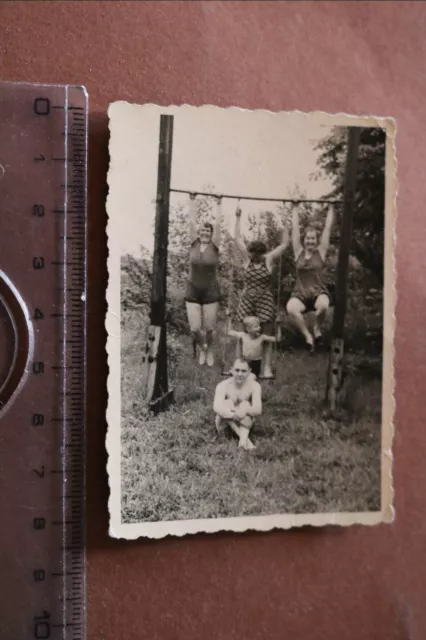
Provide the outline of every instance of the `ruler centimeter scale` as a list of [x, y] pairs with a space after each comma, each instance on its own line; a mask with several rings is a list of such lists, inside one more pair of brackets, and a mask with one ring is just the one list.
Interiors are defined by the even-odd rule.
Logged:
[[85, 438], [87, 199], [88, 100], [85, 88], [75, 86], [13, 83], [0, 83], [0, 301], [3, 312], [3, 344], [15, 343], [14, 349], [3, 349], [10, 358], [0, 366], [10, 368], [0, 392], [0, 504], [2, 516], [0, 531], [1, 577], [0, 637], [11, 640], [44, 639], [83, 640], [86, 636], [85, 609]]

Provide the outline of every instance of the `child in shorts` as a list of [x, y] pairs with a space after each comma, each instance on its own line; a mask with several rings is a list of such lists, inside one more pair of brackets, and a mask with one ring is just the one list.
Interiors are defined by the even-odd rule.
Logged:
[[242, 356], [249, 364], [251, 371], [256, 377], [260, 377], [262, 365], [263, 345], [266, 342], [276, 343], [276, 337], [261, 333], [261, 324], [258, 317], [254, 316], [248, 316], [243, 319], [244, 331], [239, 331], [235, 330], [230, 326], [227, 334], [238, 339], [240, 343], [240, 352], [238, 355]]

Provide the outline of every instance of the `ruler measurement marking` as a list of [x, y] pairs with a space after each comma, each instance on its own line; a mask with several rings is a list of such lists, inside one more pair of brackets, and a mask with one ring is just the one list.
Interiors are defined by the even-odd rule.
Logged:
[[60, 109], [72, 111], [72, 110], [77, 111], [85, 111], [85, 107], [76, 106], [72, 105], [68, 105], [64, 104], [65, 105], [52, 105], [52, 108], [55, 109]]
[[63, 551], [73, 552], [81, 550], [81, 547], [79, 547], [76, 545], [69, 545], [67, 546], [62, 546], [59, 548]]
[[[62, 517], [63, 521], [62, 530], [62, 536], [63, 544], [67, 543], [67, 523], [66, 519], [67, 515], [65, 500], [62, 503]], [[64, 195], [64, 211], [63, 226], [64, 228], [63, 235], [66, 236], [67, 232], [68, 214], [68, 193], [65, 188]], [[62, 619], [66, 626], [67, 621], [67, 609], [66, 605], [67, 589], [67, 581], [63, 578], [63, 614]], [[65, 185], [68, 181], [68, 150], [67, 137], [64, 140], [64, 153], [66, 160], [64, 164], [64, 179]], [[64, 263], [63, 276], [64, 296], [64, 305], [63, 309], [65, 314], [67, 313], [67, 298], [66, 294], [67, 282], [67, 270]], [[67, 479], [65, 473], [67, 463], [65, 453], [62, 457], [63, 481], [62, 493], [66, 493], [66, 485]], [[65, 89], [65, 131], [68, 132], [68, 86]], [[66, 444], [66, 424], [64, 421], [63, 426], [62, 449], [65, 451], [64, 445]], [[62, 413], [64, 417], [66, 416], [67, 404], [66, 396], [63, 396]], [[66, 262], [67, 250], [67, 241], [65, 236], [63, 242], [64, 262]], [[64, 366], [66, 362], [67, 350], [66, 345], [64, 342], [62, 351]], [[66, 390], [67, 386], [67, 381], [66, 368], [63, 371], [63, 389]], [[67, 323], [63, 322], [64, 339], [67, 339]], [[63, 557], [64, 572], [67, 572], [66, 553]], [[65, 630], [63, 636], [65, 640]]]
[[[72, 213], [72, 214], [76, 213], [84, 215], [84, 209], [74, 210], [70, 209], [69, 211], [68, 209], [68, 213]], [[63, 214], [65, 213], [64, 209], [55, 209], [50, 212], [58, 214]]]
[[62, 318], [69, 317], [80, 317], [80, 314], [66, 313], [68, 314], [61, 313], [57, 312], [59, 313], [54, 313], [50, 314], [52, 318], [53, 317], [58, 317]]
[[56, 318], [63, 318], [67, 317], [69, 318], [76, 317], [80, 317], [80, 314], [74, 313], [76, 314], [71, 313], [63, 314], [65, 313], [61, 313], [57, 312], [59, 313], [54, 313], [50, 314], [51, 317]]
[[[75, 238], [70, 239], [70, 252], [82, 265], [81, 273], [78, 273], [78, 261], [76, 266], [71, 268], [71, 283], [78, 291], [69, 293], [70, 309], [73, 314], [70, 318], [71, 326], [71, 337], [75, 337], [75, 332], [83, 330], [81, 314], [79, 318], [78, 312], [84, 313], [85, 305], [81, 298], [85, 293], [85, 260], [84, 256], [85, 240], [87, 229], [85, 194], [86, 177], [80, 166], [72, 165], [72, 187], [69, 192], [72, 207], [77, 210], [76, 214], [72, 215], [70, 221], [72, 232]], [[85, 557], [85, 550], [81, 546], [83, 531], [82, 521], [79, 517], [81, 512], [81, 504], [74, 492], [70, 499], [72, 520], [77, 519], [76, 525], [71, 527], [71, 545], [78, 545], [81, 549], [71, 551], [71, 568], [75, 570], [78, 575]], [[76, 444], [74, 448], [68, 450], [71, 463], [74, 467], [71, 477], [75, 482], [77, 493], [81, 492], [84, 486], [84, 466], [81, 459], [78, 455], [84, 442], [84, 434], [79, 426], [75, 424], [70, 425], [71, 433], [71, 443]], [[69, 371], [71, 390], [78, 388], [78, 393], [81, 399], [84, 376], [84, 349], [82, 354], [79, 348], [75, 349], [71, 346], [70, 360], [74, 368]], [[84, 151], [79, 149], [78, 137], [71, 138], [73, 159], [79, 162], [86, 153], [87, 134], [82, 131], [84, 138]], [[78, 600], [73, 604], [72, 619], [78, 620], [81, 614]], [[72, 594], [80, 594], [82, 585], [77, 580], [72, 585]], [[78, 403], [75, 399], [74, 390], [69, 399], [72, 410]], [[80, 634], [76, 633], [73, 640], [80, 640]], [[77, 238], [80, 233], [85, 236], [81, 239]], [[78, 387], [74, 381], [78, 375]], [[74, 118], [71, 127], [76, 127]], [[77, 576], [71, 576], [72, 581]], [[83, 376], [79, 375], [82, 370]]]

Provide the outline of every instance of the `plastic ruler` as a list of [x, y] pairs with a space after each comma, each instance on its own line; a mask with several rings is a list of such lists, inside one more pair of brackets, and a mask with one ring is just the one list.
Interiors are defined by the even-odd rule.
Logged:
[[85, 434], [87, 191], [88, 101], [85, 88], [73, 86], [13, 83], [0, 83], [0, 503], [2, 515], [0, 529], [0, 638], [7, 640], [48, 639], [82, 640], [85, 636]]

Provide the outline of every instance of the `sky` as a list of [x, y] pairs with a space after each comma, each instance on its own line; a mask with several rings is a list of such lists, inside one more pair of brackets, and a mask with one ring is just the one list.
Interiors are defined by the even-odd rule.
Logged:
[[[157, 174], [160, 113], [174, 113], [174, 127], [171, 187], [197, 192], [214, 189], [214, 192], [270, 198], [292, 197], [297, 186], [310, 199], [322, 198], [332, 187], [328, 179], [314, 182], [309, 175], [317, 170], [318, 153], [314, 149], [315, 143], [330, 132], [331, 126], [322, 119], [296, 112], [274, 114], [264, 111], [253, 112], [237, 109], [220, 109], [216, 107], [174, 107], [160, 108], [153, 105], [136, 106], [125, 103], [115, 103], [110, 110], [111, 120], [110, 162], [108, 210], [120, 218], [121, 224], [115, 226], [115, 233], [119, 234], [121, 254], [130, 253], [138, 257], [141, 245], [152, 252]], [[266, 208], [275, 211], [280, 204], [240, 201], [244, 217]], [[233, 230], [236, 201], [224, 199], [222, 204], [225, 222]], [[188, 202], [188, 196], [171, 193], [171, 205]]]

